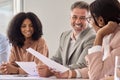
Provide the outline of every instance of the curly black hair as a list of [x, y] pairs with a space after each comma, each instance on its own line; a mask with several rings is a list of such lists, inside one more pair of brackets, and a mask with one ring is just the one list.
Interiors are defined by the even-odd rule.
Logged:
[[41, 21], [39, 19], [34, 13], [30, 12], [24, 13], [26, 12], [21, 12], [19, 13], [13, 17], [13, 18], [10, 23], [8, 28], [7, 35], [9, 39], [10, 43], [12, 43], [13, 47], [14, 46], [22, 47], [24, 44], [25, 38], [21, 32], [21, 28], [20, 30], [22, 24], [25, 19], [30, 19], [32, 23], [34, 31], [33, 35], [32, 36], [32, 40], [38, 40], [43, 34]]

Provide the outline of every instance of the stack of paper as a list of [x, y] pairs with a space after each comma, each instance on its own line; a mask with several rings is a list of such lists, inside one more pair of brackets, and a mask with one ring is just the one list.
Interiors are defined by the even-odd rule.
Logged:
[[25, 72], [33, 76], [37, 76], [38, 74], [37, 70], [36, 69], [36, 63], [34, 62], [16, 62]]
[[50, 59], [46, 57], [40, 53], [31, 48], [29, 48], [27, 49], [26, 50], [36, 57], [45, 64], [49, 67], [56, 71], [58, 71], [62, 73], [70, 69], [66, 67]]

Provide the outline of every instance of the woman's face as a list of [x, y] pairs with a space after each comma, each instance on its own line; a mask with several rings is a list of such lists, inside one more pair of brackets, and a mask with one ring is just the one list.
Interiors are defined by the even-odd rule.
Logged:
[[33, 33], [34, 33], [33, 25], [30, 19], [26, 18], [23, 22], [21, 26], [21, 33], [24, 35], [25, 39], [30, 38], [31, 38]]

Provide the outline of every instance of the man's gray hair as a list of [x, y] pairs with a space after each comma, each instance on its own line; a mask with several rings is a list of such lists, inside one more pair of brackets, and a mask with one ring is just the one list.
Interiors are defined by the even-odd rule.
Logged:
[[73, 3], [71, 7], [71, 11], [75, 8], [86, 9], [88, 12], [89, 10], [89, 4], [86, 2], [82, 1], [78, 1], [74, 3]]

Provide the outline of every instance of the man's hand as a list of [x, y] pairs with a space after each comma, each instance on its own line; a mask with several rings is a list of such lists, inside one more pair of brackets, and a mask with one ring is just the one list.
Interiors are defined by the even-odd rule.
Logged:
[[49, 67], [44, 64], [39, 65], [37, 67], [38, 73], [40, 77], [48, 77], [54, 74], [50, 71]]

